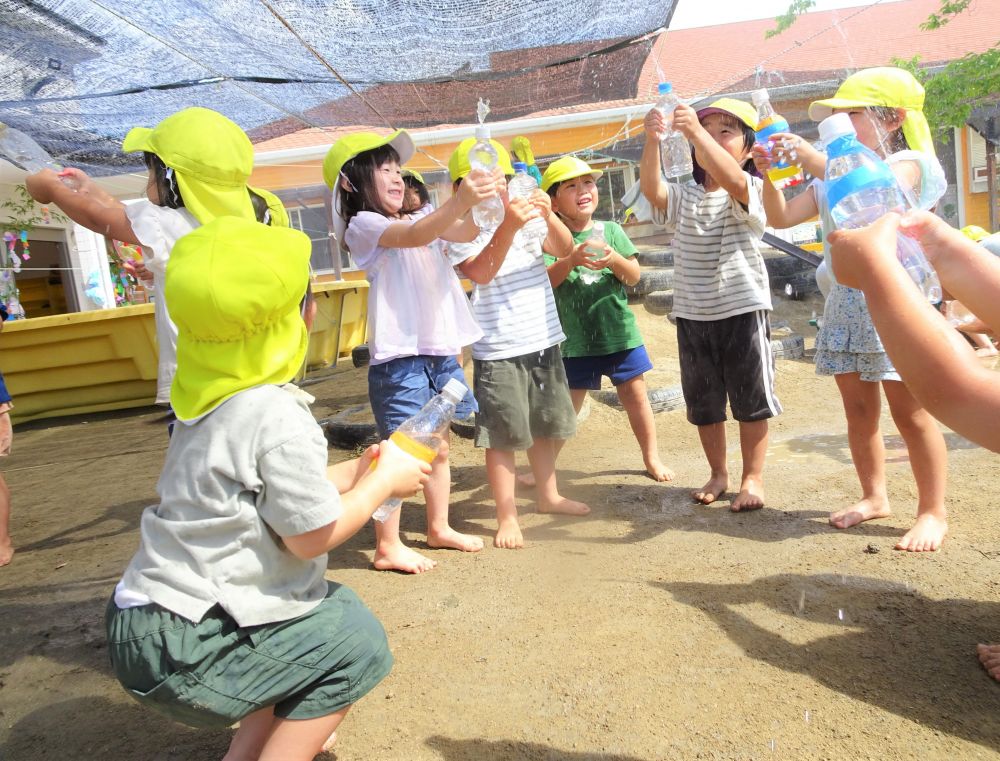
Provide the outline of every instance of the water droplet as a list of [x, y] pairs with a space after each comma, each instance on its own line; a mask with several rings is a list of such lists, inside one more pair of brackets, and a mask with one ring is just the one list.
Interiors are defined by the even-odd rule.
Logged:
[[841, 621], [845, 620], [844, 619], [844, 613], [843, 609], [838, 609], [838, 619]]
[[806, 723], [810, 723], [810, 714], [809, 710], [805, 710], [804, 715], [804, 719]]

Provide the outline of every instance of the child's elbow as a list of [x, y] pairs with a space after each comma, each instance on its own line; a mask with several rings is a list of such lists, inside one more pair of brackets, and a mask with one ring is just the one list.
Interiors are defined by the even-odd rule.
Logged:
[[324, 531], [320, 530], [308, 532], [304, 534], [282, 537], [283, 542], [287, 550], [298, 559], [303, 560], [311, 560], [324, 554], [328, 551], [325, 543], [321, 541], [317, 531]]

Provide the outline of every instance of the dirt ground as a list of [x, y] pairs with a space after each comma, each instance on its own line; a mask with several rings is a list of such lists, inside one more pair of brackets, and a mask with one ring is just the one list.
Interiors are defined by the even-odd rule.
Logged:
[[[893, 517], [841, 532], [827, 526], [827, 513], [854, 498], [859, 489], [846, 445], [844, 417], [833, 381], [816, 377], [811, 363], [779, 361], [778, 391], [786, 413], [773, 421], [767, 468], [767, 508], [753, 514], [731, 514], [726, 500], [709, 507], [694, 505], [687, 494], [708, 476], [695, 431], [679, 410], [657, 414], [661, 453], [678, 474], [673, 484], [657, 484], [643, 476], [639, 452], [623, 413], [597, 403], [561, 456], [563, 492], [594, 507], [584, 520], [534, 513], [530, 492], [521, 500], [526, 549], [500, 552], [490, 545], [495, 522], [481, 454], [463, 439], [453, 442], [453, 524], [488, 541], [479, 555], [429, 550], [440, 566], [419, 578], [370, 570], [373, 534], [367, 529], [330, 556], [329, 577], [354, 588], [384, 622], [397, 661], [391, 675], [356, 707], [339, 732], [336, 759], [639, 761], [645, 759], [1000, 759], [1000, 686], [988, 679], [973, 655], [976, 642], [1000, 639], [1000, 545], [992, 483], [997, 457], [948, 431], [950, 535], [940, 553], [908, 556], [891, 548], [913, 519], [915, 491], [904, 446], [885, 411]], [[174, 725], [133, 702], [108, 674], [102, 622], [106, 599], [137, 544], [140, 511], [151, 502], [167, 439], [158, 412], [142, 411], [20, 426], [5, 472], [14, 496], [13, 534], [19, 551], [0, 575], [0, 759], [196, 760], [221, 758], [230, 734]], [[640, 307], [636, 310], [654, 362], [653, 387], [678, 384], [674, 327]], [[365, 371], [348, 370], [312, 387], [318, 418], [365, 400]], [[774, 321], [785, 320], [812, 345], [811, 302], [778, 302]], [[407, 507], [402, 526], [412, 545], [423, 546], [423, 509]], [[732, 427], [729, 462], [738, 475], [740, 453]]]

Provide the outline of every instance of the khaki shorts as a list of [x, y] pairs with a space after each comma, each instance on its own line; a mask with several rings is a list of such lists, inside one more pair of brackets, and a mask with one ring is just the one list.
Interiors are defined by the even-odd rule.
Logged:
[[567, 439], [576, 433], [576, 416], [559, 347], [554, 346], [542, 351], [501, 360], [474, 360], [474, 393], [480, 409], [476, 417], [475, 446], [501, 450], [526, 450], [532, 446], [535, 438]]
[[111, 598], [106, 615], [109, 655], [115, 675], [131, 696], [176, 720], [195, 727], [224, 727], [261, 708], [273, 706], [276, 717], [302, 720], [329, 715], [356, 702], [387, 675], [393, 662], [381, 624], [351, 589], [331, 582], [325, 599], [308, 613], [290, 620], [242, 628], [217, 604], [196, 624], [154, 603], [120, 610]]

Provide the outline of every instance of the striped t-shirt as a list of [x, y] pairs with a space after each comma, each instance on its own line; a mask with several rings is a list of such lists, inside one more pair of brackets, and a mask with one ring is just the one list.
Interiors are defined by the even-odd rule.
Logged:
[[[494, 278], [488, 283], [475, 285], [471, 298], [472, 311], [485, 335], [472, 346], [473, 358], [481, 360], [506, 359], [544, 350], [565, 340], [559, 319], [545, 264], [536, 245], [522, 246], [517, 235]], [[492, 238], [494, 230], [483, 230], [474, 241], [467, 243], [448, 243], [448, 252], [451, 263], [456, 266], [480, 254]]]
[[768, 279], [759, 244], [767, 223], [762, 198], [763, 181], [746, 173], [749, 190], [749, 203], [747, 208], [722, 189], [706, 192], [703, 186], [692, 182], [682, 185], [667, 183], [667, 209], [654, 209], [654, 223], [675, 225], [676, 231], [671, 246], [675, 255], [673, 313], [675, 317], [697, 320], [715, 320], [759, 310], [772, 310]]

